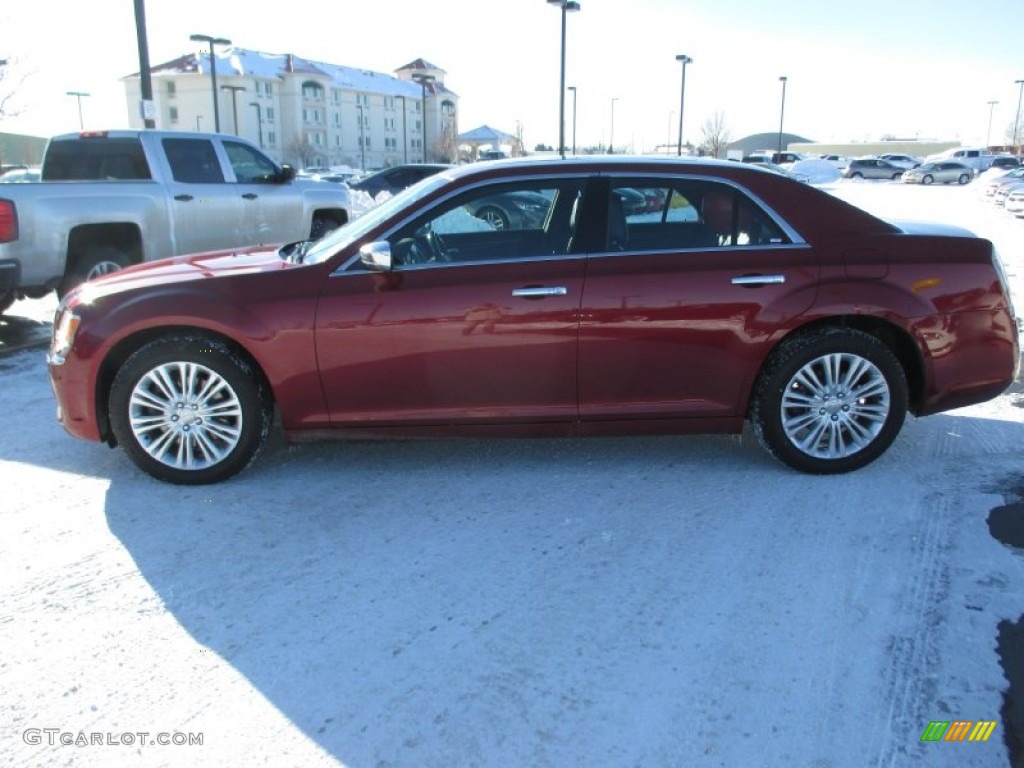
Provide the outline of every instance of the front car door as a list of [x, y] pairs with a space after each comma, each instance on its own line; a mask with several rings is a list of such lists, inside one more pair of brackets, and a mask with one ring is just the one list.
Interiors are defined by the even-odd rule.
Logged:
[[[546, 422], [566, 432], [577, 417], [576, 352], [585, 257], [572, 251], [573, 214], [584, 183], [583, 179], [525, 179], [509, 182], [484, 182], [435, 204], [385, 235], [395, 265], [388, 271], [371, 271], [355, 257], [331, 276], [318, 306], [316, 338], [318, 360], [333, 426], [351, 428], [370, 425], [475, 426]], [[497, 228], [473, 213], [486, 206], [501, 207], [509, 216], [509, 227]]]
[[[751, 195], [738, 186], [707, 178], [675, 176], [610, 178], [607, 189], [608, 223], [604, 249], [589, 258], [581, 314], [579, 362], [580, 418], [585, 422], [619, 419], [743, 417], [752, 377], [774, 340], [775, 330], [812, 305], [818, 273], [817, 258], [810, 246]], [[625, 190], [640, 190], [648, 201], [647, 210], [627, 213], [622, 204]]]
[[245, 234], [245, 243], [254, 245], [299, 240], [309, 236], [310, 222], [304, 217], [303, 196], [292, 184], [280, 183], [278, 168], [270, 159], [246, 143], [224, 139], [222, 145], [235, 182], [229, 183], [240, 200]]

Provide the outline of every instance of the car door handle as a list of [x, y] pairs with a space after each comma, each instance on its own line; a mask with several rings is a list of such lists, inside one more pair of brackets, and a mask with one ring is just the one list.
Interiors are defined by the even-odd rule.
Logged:
[[512, 290], [513, 297], [535, 298], [540, 298], [552, 296], [565, 296], [568, 292], [566, 287], [558, 286], [549, 287], [537, 286], [530, 286]]
[[174, 195], [174, 199], [178, 201], [190, 201], [194, 199], [192, 195], [185, 194]]
[[251, 200], [258, 199], [258, 194], [254, 193], [249, 192], [242, 195], [243, 199]]
[[745, 275], [732, 278], [731, 282], [733, 285], [746, 286], [775, 285], [780, 285], [785, 283], [785, 276], [780, 274], [773, 275]]

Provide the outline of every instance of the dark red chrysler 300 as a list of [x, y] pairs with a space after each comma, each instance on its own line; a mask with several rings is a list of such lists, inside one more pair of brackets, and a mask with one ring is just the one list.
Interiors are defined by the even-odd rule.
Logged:
[[[756, 167], [718, 161], [608, 157], [504, 162], [446, 170], [415, 185], [319, 241], [181, 257], [126, 269], [80, 286], [63, 300], [55, 320], [49, 363], [60, 421], [73, 436], [121, 445], [144, 471], [174, 483], [207, 483], [227, 478], [251, 463], [278, 414], [287, 436], [591, 435], [740, 431], [746, 419], [771, 454], [801, 472], [832, 473], [859, 469], [882, 454], [900, 431], [907, 411], [922, 416], [996, 397], [1013, 381], [1019, 364], [1018, 328], [999, 260], [990, 242], [948, 227], [891, 225], [814, 188]], [[500, 229], [479, 213], [499, 201], [512, 216]], [[639, 194], [656, 205], [627, 206]]]

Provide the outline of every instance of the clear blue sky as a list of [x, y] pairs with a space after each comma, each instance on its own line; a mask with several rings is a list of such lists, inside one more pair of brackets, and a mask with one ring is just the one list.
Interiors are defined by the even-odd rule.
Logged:
[[[674, 55], [685, 52], [695, 60], [687, 69], [685, 136], [698, 141], [702, 122], [721, 110], [733, 137], [778, 129], [781, 95], [780, 75], [788, 76], [784, 128], [817, 140], [866, 140], [889, 134], [981, 142], [986, 139], [991, 111], [993, 143], [1001, 140], [1012, 121], [1019, 94], [1013, 80], [1024, 79], [1024, 21], [1019, 0], [884, 2], [877, 0], [839, 4], [790, 0], [580, 0], [583, 11], [568, 16], [567, 84], [578, 86], [578, 144], [608, 141], [614, 97], [614, 142], [641, 151], [676, 138], [681, 71]], [[197, 49], [188, 36], [195, 32], [230, 38], [240, 47], [277, 53], [288, 52], [330, 62], [388, 72], [420, 56], [447, 70], [447, 85], [460, 96], [460, 130], [486, 123], [510, 132], [521, 122], [527, 145], [557, 143], [560, 12], [543, 0], [483, 3], [478, 0], [393, 0], [373, 4], [300, 0], [266, 5], [250, 0], [149, 0], [146, 8], [151, 62], [155, 64]], [[49, 134], [78, 129], [75, 101], [66, 90], [90, 92], [83, 104], [87, 128], [125, 126], [128, 108], [119, 78], [138, 70], [132, 0], [59, 1], [9, 4], [0, 13], [0, 58], [9, 57], [29, 76], [18, 92], [23, 115], [0, 122], [0, 131]], [[570, 132], [572, 96], [566, 101]]]

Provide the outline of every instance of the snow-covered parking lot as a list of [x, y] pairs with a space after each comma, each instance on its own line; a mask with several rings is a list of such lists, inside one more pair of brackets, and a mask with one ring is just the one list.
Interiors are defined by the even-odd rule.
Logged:
[[[58, 426], [40, 349], [0, 357], [8, 413], [0, 437], [0, 638], [1, 764], [13, 766], [523, 766], [994, 767], [1011, 765], [1012, 717], [1004, 666], [1020, 665], [1024, 647], [1024, 553], [991, 536], [989, 516], [1012, 527], [1024, 517], [1024, 385], [982, 405], [908, 422], [893, 448], [870, 467], [850, 475], [809, 478], [770, 460], [751, 436], [285, 445], [277, 438], [251, 469], [226, 484], [196, 489], [163, 485], [138, 472], [122, 453], [71, 439]], [[1024, 223], [988, 206], [974, 188], [839, 182], [832, 191], [878, 214], [958, 223], [994, 240], [1004, 256], [1019, 309], [1024, 301]], [[921, 742], [930, 721], [997, 721], [985, 742]]]

